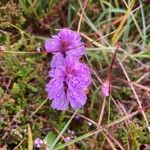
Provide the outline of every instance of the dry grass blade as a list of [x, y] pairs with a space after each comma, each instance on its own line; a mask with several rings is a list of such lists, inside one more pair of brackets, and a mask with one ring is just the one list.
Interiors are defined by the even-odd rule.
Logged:
[[33, 142], [32, 133], [29, 123], [28, 125], [28, 150], [33, 150]]
[[103, 117], [106, 104], [106, 99], [107, 101], [106, 97], [104, 97], [102, 106], [101, 111], [99, 116], [98, 127], [97, 127], [98, 129], [101, 125]]
[[[116, 58], [118, 61], [121, 68], [122, 69], [125, 76], [130, 84], [130, 86], [134, 94], [138, 104], [141, 110], [143, 110], [143, 109], [140, 99], [139, 99], [137, 94], [132, 84], [131, 85], [131, 81], [122, 63], [122, 61], [121, 63], [116, 55]], [[146, 116], [146, 115], [144, 111], [142, 111], [142, 114], [146, 123], [149, 133], [150, 131], [149, 123]], [[106, 43], [113, 53], [114, 49], [110, 46], [109, 47], [109, 43], [104, 39], [103, 38], [104, 43]], [[98, 42], [93, 42], [91, 41], [93, 44], [99, 47], [101, 47], [101, 44], [97, 43]], [[92, 40], [86, 37], [88, 36], [85, 36], [88, 40]], [[134, 2], [134, 1], [135, 0], [131, 1]], [[132, 3], [131, 7], [133, 5]]]
[[107, 141], [110, 145], [112, 149], [113, 150], [117, 150], [114, 145], [112, 141], [107, 135], [106, 133], [105, 135], [104, 135]]
[[82, 5], [84, 5], [82, 9], [82, 14], [81, 12], [80, 19], [78, 24], [78, 28], [77, 30], [79, 33], [81, 25], [81, 24], [83, 17], [84, 12], [86, 7], [88, 3], [88, 0], [85, 0], [85, 3]]
[[135, 90], [133, 84], [132, 86], [131, 81], [122, 63], [119, 62], [119, 64], [121, 67], [127, 79], [132, 90], [134, 94], [140, 109], [143, 111], [141, 112], [145, 120], [147, 127], [147, 128], [150, 133], [149, 123], [147, 119], [146, 115], [144, 111], [140, 100]]
[[27, 121], [31, 119], [42, 107], [47, 101], [48, 99], [47, 97], [36, 110], [31, 114], [27, 120]]
[[54, 149], [54, 150], [58, 150], [63, 148], [74, 143], [82, 140], [95, 134], [97, 134], [108, 129], [109, 128], [113, 126], [126, 120], [127, 119], [131, 118], [139, 113], [139, 111], [136, 111], [123, 117], [119, 119], [115, 120], [115, 121], [101, 127], [95, 131], [92, 131], [79, 137], [75, 138], [75, 139], [68, 142], [62, 145], [55, 148]]
[[116, 143], [121, 150], [126, 150], [124, 148], [118, 140], [114, 137], [107, 131], [104, 132]]
[[12, 150], [18, 150], [19, 146], [25, 141], [25, 137], [24, 139], [20, 141], [20, 143]]
[[123, 18], [119, 25], [118, 30], [117, 28], [117, 33], [116, 31], [112, 38], [112, 43], [115, 44], [117, 43], [121, 35], [120, 36], [120, 32], [122, 33], [124, 33], [120, 31], [122, 30], [122, 28], [126, 22], [128, 18], [130, 15], [132, 9], [136, 1], [137, 0], [132, 0], [129, 6], [129, 8]]

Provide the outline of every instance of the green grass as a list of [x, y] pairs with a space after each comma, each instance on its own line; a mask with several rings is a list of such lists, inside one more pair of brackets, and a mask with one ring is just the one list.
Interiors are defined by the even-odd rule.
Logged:
[[[113, 150], [118, 149], [136, 150], [140, 148], [141, 144], [147, 144], [150, 148], [150, 136], [147, 128], [150, 118], [149, 72], [150, 60], [150, 28], [149, 21], [150, 7], [146, 1], [138, 0], [139, 1], [131, 0], [114, 0], [89, 0], [83, 11], [84, 2], [72, 0], [68, 1], [62, 0], [21, 0], [17, 2], [10, 0], [6, 1], [2, 0], [0, 3], [0, 105], [0, 147], [7, 147], [8, 150], [16, 149], [21, 150], [30, 149], [35, 149], [33, 142], [36, 138], [44, 139], [45, 143], [41, 149], [48, 147], [55, 150], [62, 149], [78, 149], [82, 150], [99, 149]], [[47, 94], [45, 91], [45, 86], [49, 79], [48, 77], [49, 63], [51, 59], [51, 55], [44, 53], [44, 42], [46, 38], [51, 36], [64, 27], [68, 27], [74, 30], [79, 29], [82, 37], [86, 45], [87, 54], [82, 60], [90, 66], [92, 73], [92, 84], [89, 88], [87, 104], [77, 112], [71, 109], [62, 112], [54, 110], [50, 107], [51, 102], [47, 98]], [[106, 105], [104, 99], [101, 95], [100, 89], [102, 84], [106, 79], [108, 75], [108, 70], [118, 42], [121, 42], [121, 47], [118, 52], [113, 66], [112, 77], [111, 95], [106, 100]], [[75, 131], [75, 135], [69, 142], [65, 143], [63, 138], [70, 136], [69, 129]], [[101, 126], [97, 125], [101, 117]], [[102, 110], [102, 105], [104, 108], [104, 113]], [[79, 25], [81, 20], [81, 26]]]

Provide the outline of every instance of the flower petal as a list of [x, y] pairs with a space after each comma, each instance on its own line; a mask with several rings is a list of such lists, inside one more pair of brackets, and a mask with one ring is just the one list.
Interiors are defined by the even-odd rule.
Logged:
[[70, 30], [69, 28], [63, 28], [63, 30], [62, 28], [58, 34], [58, 37], [66, 41], [80, 41], [81, 40], [80, 35], [78, 32]]
[[60, 78], [54, 78], [50, 80], [50, 81], [46, 86], [46, 90], [48, 93], [48, 98], [51, 99], [63, 99], [65, 94], [64, 91], [64, 87], [63, 80]]
[[79, 76], [88, 76], [89, 77], [91, 73], [89, 68], [86, 64], [80, 63], [75, 63], [74, 68], [74, 73]]
[[73, 76], [68, 76], [66, 80], [67, 84], [68, 85], [73, 87], [74, 88], [79, 90], [83, 90], [83, 89], [88, 87], [91, 83], [91, 79], [87, 77], [83, 77]]
[[56, 99], [58, 100], [55, 99], [53, 100], [51, 105], [53, 109], [62, 110], [67, 110], [69, 106], [69, 104], [68, 100], [64, 97], [64, 99]]
[[80, 59], [81, 56], [85, 54], [85, 50], [81, 48], [82, 49], [78, 49], [74, 47], [75, 48], [71, 48], [67, 51], [66, 52], [67, 57], [71, 57], [71, 58], [76, 60]]
[[54, 68], [58, 68], [63, 66], [64, 64], [65, 59], [62, 53], [59, 52], [54, 55], [52, 60], [51, 61], [51, 67]]
[[60, 41], [59, 37], [55, 35], [56, 36], [52, 36], [52, 38], [47, 39], [45, 42], [45, 48], [47, 52], [55, 53], [56, 52], [60, 51], [61, 48]]
[[68, 64], [72, 64], [69, 66], [73, 68], [72, 71], [73, 69], [73, 74], [68, 74], [67, 79], [66, 77], [66, 81], [68, 85], [73, 87], [77, 89], [81, 89], [86, 88], [91, 84], [91, 80], [90, 71], [88, 67], [84, 64], [77, 62], [72, 63], [72, 62], [67, 61]]
[[71, 87], [68, 87], [67, 94], [67, 98], [70, 103], [71, 106], [75, 109], [80, 108], [84, 105], [85, 105], [87, 99], [85, 93], [84, 95], [83, 91], [77, 91]]
[[51, 69], [48, 74], [50, 76], [48, 77], [53, 77], [57, 78], [58, 77], [62, 77], [63, 80], [63, 74], [61, 70], [56, 68], [55, 69]]

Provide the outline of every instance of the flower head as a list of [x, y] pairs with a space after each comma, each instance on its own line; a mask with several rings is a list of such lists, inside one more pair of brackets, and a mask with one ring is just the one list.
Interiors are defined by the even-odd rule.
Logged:
[[34, 142], [35, 146], [38, 148], [40, 148], [43, 143], [44, 143], [43, 140], [39, 139], [41, 138], [36, 138]]
[[64, 140], [66, 143], [70, 141], [71, 139], [71, 137], [67, 136], [69, 137], [64, 138]]
[[74, 61], [70, 59], [64, 58], [61, 65], [60, 63], [56, 68], [51, 68], [53, 69], [49, 72], [49, 76], [52, 77], [52, 78], [48, 84], [46, 86], [46, 90], [48, 93], [48, 98], [52, 100], [52, 108], [59, 110], [64, 110], [68, 109], [69, 105], [69, 104], [74, 108], [76, 109], [81, 107], [84, 105], [85, 105], [87, 98], [85, 93], [84, 92], [85, 89], [89, 86], [91, 82], [90, 71], [88, 67], [84, 64], [81, 63], [77, 61]]
[[54, 56], [57, 60], [57, 56], [65, 57], [65, 56], [73, 58], [78, 59], [84, 54], [85, 54], [85, 47], [83, 42], [81, 42], [81, 38], [79, 33], [71, 30], [67, 28], [62, 28], [64, 29], [61, 29], [59, 33], [56, 35], [52, 36], [52, 38], [46, 40], [45, 44], [45, 48], [47, 52], [55, 54], [59, 54], [55, 56]]

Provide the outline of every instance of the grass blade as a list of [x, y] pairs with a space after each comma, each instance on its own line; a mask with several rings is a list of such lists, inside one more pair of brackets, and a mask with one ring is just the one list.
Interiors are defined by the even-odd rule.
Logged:
[[28, 125], [28, 150], [33, 150], [33, 142], [32, 133], [29, 123]]

